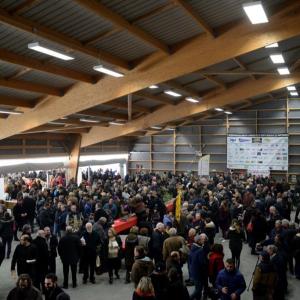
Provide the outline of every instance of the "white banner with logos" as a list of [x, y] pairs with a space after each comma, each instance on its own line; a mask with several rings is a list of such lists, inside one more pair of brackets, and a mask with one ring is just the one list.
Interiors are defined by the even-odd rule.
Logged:
[[288, 171], [288, 135], [229, 135], [227, 138], [227, 168], [232, 169], [247, 169], [252, 168], [252, 170], [267, 170], [271, 171], [273, 170]]

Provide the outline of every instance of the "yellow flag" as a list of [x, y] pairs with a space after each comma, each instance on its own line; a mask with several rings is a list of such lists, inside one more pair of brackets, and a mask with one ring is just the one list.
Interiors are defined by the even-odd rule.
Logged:
[[175, 217], [178, 222], [180, 221], [181, 211], [181, 205], [182, 191], [178, 191], [178, 194], [176, 198], [175, 207]]

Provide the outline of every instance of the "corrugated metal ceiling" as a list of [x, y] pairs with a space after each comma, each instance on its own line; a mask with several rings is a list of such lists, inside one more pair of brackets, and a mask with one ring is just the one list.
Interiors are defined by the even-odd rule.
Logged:
[[93, 45], [100, 49], [104, 50], [114, 55], [122, 58], [129, 61], [142, 57], [156, 50], [155, 48], [136, 38], [129, 34], [125, 31], [121, 31], [110, 36], [98, 42], [95, 42]]
[[21, 15], [57, 31], [79, 40], [85, 40], [94, 36], [94, 35], [112, 28], [112, 24], [108, 21], [79, 6], [75, 1], [69, 0], [45, 0], [40, 2]]
[[169, 45], [173, 45], [174, 44], [192, 37], [204, 31], [194, 22], [192, 18], [187, 15], [180, 7], [175, 7], [168, 10], [160, 13], [156, 15], [143, 20], [137, 22], [136, 25], [142, 28], [158, 39]]
[[5, 78], [10, 77], [14, 75], [22, 69], [21, 67], [16, 65], [10, 64], [0, 60], [0, 77], [4, 77]]
[[52, 75], [47, 73], [36, 71], [31, 71], [19, 77], [20, 80], [24, 80], [29, 82], [33, 82], [48, 85], [50, 81], [51, 82], [51, 86], [58, 88], [63, 88], [68, 87], [76, 82], [75, 80], [68, 79], [60, 76]]
[[17, 90], [4, 87], [0, 86], [0, 95], [2, 96], [15, 97], [25, 99], [36, 99], [44, 95], [41, 94], [32, 92], [22, 91]]

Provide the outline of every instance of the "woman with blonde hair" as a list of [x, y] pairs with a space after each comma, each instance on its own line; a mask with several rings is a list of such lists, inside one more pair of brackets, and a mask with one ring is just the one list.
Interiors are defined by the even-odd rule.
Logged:
[[120, 278], [118, 273], [121, 266], [121, 258], [122, 242], [121, 238], [117, 235], [115, 230], [111, 227], [108, 231], [108, 241], [107, 248], [108, 246], [107, 253], [107, 262], [109, 277], [109, 283], [112, 284], [113, 282], [113, 270], [115, 273], [115, 275], [118, 280]]
[[140, 280], [138, 285], [136, 289], [133, 294], [132, 300], [154, 300], [156, 299], [153, 285], [150, 277], [143, 276]]

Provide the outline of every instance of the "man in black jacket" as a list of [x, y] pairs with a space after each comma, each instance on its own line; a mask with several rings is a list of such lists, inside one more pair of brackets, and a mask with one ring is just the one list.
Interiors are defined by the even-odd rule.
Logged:
[[13, 215], [15, 220], [16, 226], [16, 228], [14, 234], [14, 239], [18, 242], [17, 231], [22, 229], [22, 228], [25, 224], [29, 223], [27, 210], [23, 204], [23, 196], [21, 192], [19, 192], [17, 196], [17, 204], [14, 206], [13, 211]]
[[37, 269], [37, 281], [33, 283], [38, 288], [43, 287], [44, 279], [46, 275], [48, 272], [48, 261], [49, 257], [48, 252], [48, 248], [45, 237], [45, 234], [43, 230], [39, 230], [37, 233], [37, 237], [33, 240], [33, 244], [36, 246], [37, 252], [37, 265], [36, 263]]
[[16, 248], [13, 255], [11, 265], [12, 278], [16, 277], [15, 272], [15, 268], [17, 264], [17, 271], [19, 276], [22, 274], [29, 274], [29, 275], [34, 283], [36, 280], [36, 269], [37, 255], [37, 251], [36, 246], [31, 244], [31, 241], [28, 235], [22, 235], [20, 239], [20, 243]]
[[55, 274], [56, 272], [56, 262], [57, 252], [58, 240], [56, 236], [51, 234], [51, 232], [50, 227], [45, 227], [44, 229], [46, 242], [47, 244], [49, 257], [48, 260], [48, 272]]
[[66, 230], [66, 235], [62, 238], [61, 239], [58, 244], [58, 252], [60, 256], [63, 265], [64, 281], [63, 287], [68, 289], [68, 282], [69, 268], [71, 268], [72, 275], [72, 279], [73, 287], [77, 287], [77, 280], [76, 276], [77, 268], [77, 264], [79, 260], [81, 251], [81, 243], [79, 238], [78, 235], [72, 233], [72, 227], [67, 225]]
[[96, 264], [97, 248], [99, 251], [100, 244], [101, 242], [100, 237], [96, 232], [91, 229], [93, 229], [93, 225], [92, 224], [88, 222], [85, 226], [86, 230], [83, 235], [82, 237], [83, 251], [82, 259], [83, 265], [83, 283], [86, 284], [87, 282], [88, 276], [91, 283], [95, 283], [95, 268]]
[[54, 274], [50, 273], [46, 275], [44, 283], [45, 289], [45, 300], [57, 300], [59, 295], [65, 294], [65, 292], [58, 286], [57, 281], [57, 276]]
[[166, 238], [167, 237], [165, 233], [165, 227], [163, 223], [157, 223], [156, 227], [152, 234], [152, 236], [150, 240], [150, 257], [154, 259], [156, 263], [160, 261], [163, 261], [163, 255], [162, 253], [164, 241]]

